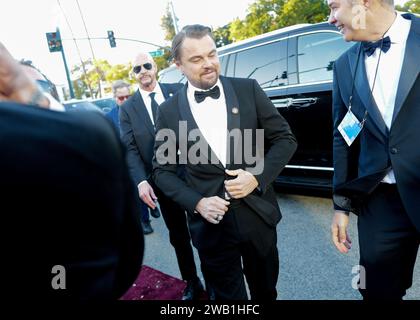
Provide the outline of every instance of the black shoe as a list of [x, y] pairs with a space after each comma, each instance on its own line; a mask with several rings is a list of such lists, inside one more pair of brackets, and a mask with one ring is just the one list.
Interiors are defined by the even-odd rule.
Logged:
[[197, 300], [199, 299], [201, 294], [203, 293], [204, 289], [202, 285], [200, 280], [198, 278], [196, 279], [187, 281], [187, 285], [183, 293], [182, 300]]
[[155, 209], [153, 209], [149, 208], [150, 215], [155, 218], [159, 218], [161, 215], [160, 210], [158, 206], [156, 206]]
[[150, 234], [154, 232], [153, 228], [151, 226], [150, 221], [145, 221], [147, 222], [141, 222], [142, 228], [143, 228], [143, 232], [145, 235]]

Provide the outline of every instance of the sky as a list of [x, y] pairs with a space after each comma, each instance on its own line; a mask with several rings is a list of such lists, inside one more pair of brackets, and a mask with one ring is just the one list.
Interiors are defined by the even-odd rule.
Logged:
[[[54, 82], [59, 85], [67, 84], [61, 52], [49, 53], [45, 32], [54, 32], [59, 27], [63, 41], [67, 63], [69, 67], [81, 63], [72, 34], [77, 38], [87, 38], [76, 0], [2, 0], [0, 11], [0, 40], [8, 49], [15, 58], [31, 60], [39, 68]], [[106, 0], [78, 0], [90, 37], [106, 37], [108, 29], [114, 31], [115, 37], [136, 39], [161, 45], [170, 45], [164, 38], [164, 32], [160, 24], [169, 0], [118, 0], [114, 1]], [[236, 18], [245, 18], [248, 6], [255, 0], [172, 0], [178, 20], [179, 27], [189, 24], [198, 23], [216, 28], [224, 25]], [[92, 48], [96, 59], [106, 59], [112, 64], [130, 62], [138, 51], [154, 51], [157, 47], [129, 41], [117, 40], [117, 48], [111, 48], [107, 39], [91, 40]], [[88, 41], [84, 40], [77, 41], [82, 59], [90, 59], [92, 55]], [[395, 0], [398, 5], [405, 0]]]

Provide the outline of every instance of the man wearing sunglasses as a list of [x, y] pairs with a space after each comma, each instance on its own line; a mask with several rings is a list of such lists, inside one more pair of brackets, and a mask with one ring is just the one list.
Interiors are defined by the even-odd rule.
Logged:
[[[130, 89], [130, 84], [122, 80], [115, 80], [112, 85], [112, 89], [116, 105], [109, 112], [104, 115], [111, 120], [118, 131], [120, 131], [119, 109], [122, 104], [131, 96]], [[140, 213], [142, 228], [145, 235], [153, 233], [153, 230], [150, 224], [149, 210], [144, 202], [139, 201]]]
[[152, 180], [152, 161], [154, 153], [155, 129], [156, 118], [158, 106], [175, 93], [183, 86], [179, 84], [172, 84], [158, 83], [156, 79], [157, 67], [151, 56], [146, 53], [139, 53], [133, 61], [133, 74], [139, 85], [138, 90], [125, 102], [120, 106], [120, 123], [121, 137], [128, 150], [127, 159], [133, 179], [137, 185], [140, 198], [152, 209], [156, 209], [156, 201], [158, 200], [165, 223], [169, 231], [169, 239], [175, 250], [179, 267], [183, 280], [187, 281], [187, 285], [183, 295], [183, 300], [190, 300], [197, 299], [203, 288], [197, 274], [185, 213], [182, 208], [163, 194], [156, 186]]

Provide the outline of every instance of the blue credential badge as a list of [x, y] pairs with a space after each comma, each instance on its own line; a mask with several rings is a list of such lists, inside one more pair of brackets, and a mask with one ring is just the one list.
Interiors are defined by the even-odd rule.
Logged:
[[346, 115], [343, 119], [341, 123], [339, 124], [338, 129], [344, 139], [348, 145], [349, 147], [354, 141], [358, 135], [361, 131], [363, 127], [363, 122], [360, 122], [356, 117], [351, 111], [351, 109], [350, 108]]

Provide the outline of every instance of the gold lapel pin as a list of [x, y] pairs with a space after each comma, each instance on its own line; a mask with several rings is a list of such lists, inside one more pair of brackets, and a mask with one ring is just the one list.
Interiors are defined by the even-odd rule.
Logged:
[[237, 114], [239, 113], [239, 109], [237, 107], [233, 107], [232, 109], [232, 113], [236, 115]]

